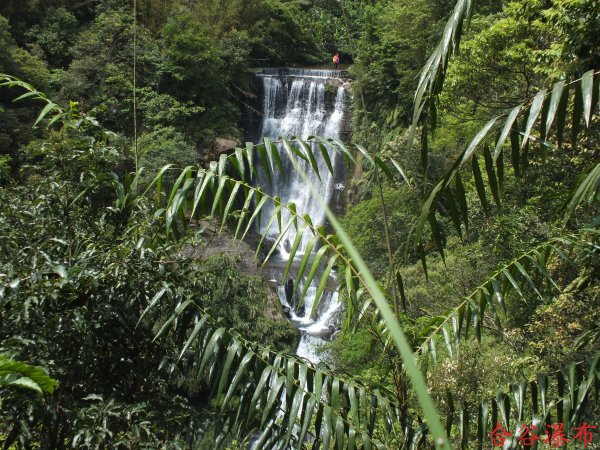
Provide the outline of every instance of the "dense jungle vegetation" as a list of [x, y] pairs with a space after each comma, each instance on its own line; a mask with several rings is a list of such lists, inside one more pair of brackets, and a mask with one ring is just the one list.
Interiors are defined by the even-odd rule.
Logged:
[[[503, 448], [559, 448], [559, 423], [570, 440], [563, 448], [583, 448], [584, 426], [600, 426], [600, 258], [600, 124], [600, 3], [595, 0], [201, 0], [6, 0], [0, 3], [0, 445], [1, 449], [136, 448], [255, 448], [492, 448], [497, 424], [509, 435]], [[337, 50], [348, 68], [353, 98], [351, 143], [318, 141], [345, 158], [348, 168], [345, 215], [337, 218], [328, 210], [330, 228], [315, 227], [303, 213], [263, 193], [253, 182], [259, 155], [274, 172], [282, 152], [295, 161], [313, 161], [313, 148], [300, 141], [244, 145], [243, 112], [257, 103], [252, 81], [257, 67], [326, 65]], [[320, 253], [300, 269], [322, 287], [335, 266], [344, 308], [340, 332], [322, 351], [327, 363], [316, 367], [293, 356], [298, 332], [282, 317], [266, 279], [240, 257], [210, 251], [209, 229], [257, 246], [252, 226], [267, 201], [292, 213], [291, 225], [310, 235]], [[590, 430], [586, 448], [598, 448], [598, 428]], [[237, 142], [237, 149], [223, 154], [222, 140]], [[258, 254], [267, 257], [272, 243], [260, 241]]]

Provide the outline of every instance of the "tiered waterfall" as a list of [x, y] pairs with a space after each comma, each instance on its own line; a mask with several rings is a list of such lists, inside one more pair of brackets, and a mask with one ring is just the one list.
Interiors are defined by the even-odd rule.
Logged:
[[[262, 79], [264, 96], [261, 135], [276, 140], [281, 136], [305, 138], [316, 135], [339, 140], [344, 122], [346, 94], [340, 71], [293, 69], [265, 69], [259, 75]], [[315, 349], [335, 331], [338, 312], [340, 305], [333, 289], [327, 290], [312, 315], [316, 286], [315, 280], [310, 285], [303, 303], [298, 298], [303, 286], [298, 286], [294, 296], [292, 280], [278, 286], [278, 295], [291, 320], [303, 332], [297, 354], [315, 363], [321, 359]], [[311, 194], [305, 182], [293, 168], [291, 163], [281, 151], [283, 172], [275, 171], [270, 184], [264, 174], [259, 177], [261, 186], [268, 193], [279, 196], [284, 203], [293, 202], [300, 214], [308, 213], [314, 225], [322, 225], [325, 220], [324, 210]], [[305, 172], [320, 194], [328, 204], [338, 196], [343, 186], [336, 178], [342, 165], [339, 157], [331, 153], [330, 158], [334, 174], [330, 173], [318, 147], [314, 147], [320, 178], [307, 162], [301, 161]], [[281, 269], [277, 274], [277, 267], [281, 268], [288, 257], [290, 248], [296, 236], [295, 227], [290, 227], [280, 244], [279, 255], [272, 263], [274, 277], [282, 275]], [[268, 222], [265, 218], [261, 224], [261, 232], [276, 238], [279, 229], [276, 223], [267, 231]], [[305, 232], [295, 257], [302, 258], [311, 235]], [[262, 217], [270, 217], [270, 211], [266, 210]], [[285, 211], [282, 215], [282, 223], [286, 223]], [[334, 278], [330, 284], [336, 286]]]

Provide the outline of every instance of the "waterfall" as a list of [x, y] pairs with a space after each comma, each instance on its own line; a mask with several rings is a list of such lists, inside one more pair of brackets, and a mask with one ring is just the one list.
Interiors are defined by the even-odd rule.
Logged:
[[[343, 123], [346, 94], [344, 86], [340, 78], [342, 71], [293, 69], [264, 69], [258, 76], [262, 78], [264, 94], [261, 136], [276, 140], [281, 136], [305, 139], [313, 135], [339, 139]], [[301, 330], [302, 335], [297, 354], [316, 364], [320, 359], [315, 348], [330, 337], [337, 327], [336, 322], [340, 306], [336, 291], [325, 291], [312, 317], [311, 313], [315, 299], [317, 278], [309, 285], [303, 305], [297, 297], [302, 290], [304, 281], [296, 289], [295, 299], [291, 294], [293, 287], [283, 285], [278, 287], [278, 295], [291, 320]], [[300, 214], [308, 213], [315, 226], [325, 224], [325, 212], [316, 199], [311, 196], [305, 182], [294, 170], [284, 151], [280, 151], [283, 173], [275, 170], [270, 184], [263, 170], [259, 172], [259, 181], [262, 188], [271, 195], [280, 197], [283, 203], [293, 202]], [[337, 154], [329, 154], [334, 175], [330, 173], [318, 146], [313, 144], [313, 150], [319, 171], [318, 176], [308, 162], [300, 161], [305, 172], [326, 202], [330, 202], [335, 190], [343, 187], [336, 183], [335, 176], [341, 163]], [[279, 259], [271, 263], [281, 279], [283, 263], [288, 259], [290, 248], [296, 237], [296, 230], [292, 225], [279, 245]], [[262, 232], [274, 239], [279, 233], [278, 223], [273, 223], [268, 229], [268, 219], [273, 211], [273, 204], [265, 210], [260, 226]], [[312, 235], [307, 232], [303, 236], [295, 258], [303, 257]], [[282, 223], [286, 223], [289, 218], [287, 211], [282, 211]], [[337, 286], [334, 273], [332, 284]]]

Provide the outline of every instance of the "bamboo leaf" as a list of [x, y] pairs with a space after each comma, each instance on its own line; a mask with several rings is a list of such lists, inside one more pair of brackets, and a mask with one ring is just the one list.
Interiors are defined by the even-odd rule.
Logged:
[[222, 220], [220, 230], [222, 230], [229, 216], [229, 213], [235, 201], [238, 192], [241, 185], [241, 181], [236, 181], [229, 195], [229, 199], [226, 205], [222, 215]]
[[181, 359], [189, 347], [196, 338], [206, 323], [208, 316], [203, 316], [197, 323], [194, 328], [192, 332], [189, 336], [179, 355], [178, 360], [182, 360]]
[[545, 124], [541, 124], [545, 127], [545, 135], [548, 136], [555, 118], [565, 85], [565, 81], [560, 81], [555, 83], [553, 87], [550, 102], [546, 119]]
[[574, 215], [576, 208], [584, 201], [595, 197], [600, 187], [600, 163], [594, 165], [587, 175], [584, 172], [571, 191], [567, 202], [563, 209], [564, 209], [564, 213], [563, 222], [566, 224], [570, 218]]
[[369, 163], [373, 166], [375, 165], [375, 162], [373, 158], [370, 154], [366, 149], [366, 148], [360, 145], [355, 145], [356, 149], [362, 154]]
[[557, 136], [558, 146], [561, 147], [563, 142], [563, 138], [567, 115], [569, 95], [570, 87], [567, 85], [563, 91], [558, 105], [557, 114]]
[[439, 252], [443, 262], [445, 263], [444, 251], [441, 233], [437, 220], [433, 212], [429, 215], [428, 219], [432, 233], [434, 241]]
[[171, 325], [179, 316], [192, 302], [192, 300], [186, 300], [177, 306], [174, 312], [169, 318], [162, 326], [158, 332], [153, 339], [152, 342], [156, 341]]
[[205, 368], [210, 358], [214, 356], [219, 349], [219, 342], [222, 338], [225, 332], [225, 328], [218, 328], [212, 335], [206, 346], [203, 350], [202, 358], [198, 370], [198, 375], [200, 376]]
[[265, 391], [266, 384], [269, 378], [273, 374], [274, 370], [273, 367], [267, 365], [263, 370], [260, 377], [255, 389], [249, 405], [249, 414], [253, 414], [255, 411], [259, 400], [263, 395]]
[[336, 433], [336, 445], [338, 450], [343, 450], [345, 449], [344, 442], [344, 438], [345, 434], [344, 429], [344, 423], [341, 417], [339, 415], [336, 419], [336, 425], [335, 423]]
[[[300, 147], [303, 149], [302, 150], [290, 143], [290, 145], [284, 145], [284, 149], [285, 149], [289, 157], [295, 157], [294, 155], [298, 156], [301, 159], [306, 162], [310, 164], [310, 160], [308, 155], [304, 150], [305, 147]], [[283, 142], [285, 143], [285, 138], [283, 138]], [[310, 152], [310, 148], [308, 145], [309, 150]], [[293, 138], [296, 139], [296, 137]], [[289, 139], [288, 142], [290, 142]]]
[[234, 151], [235, 151], [235, 160], [237, 161], [236, 168], [237, 171], [240, 177], [240, 180], [245, 181], [245, 162], [244, 158], [243, 149], [236, 147]]
[[468, 235], [469, 230], [468, 221], [468, 211], [467, 206], [466, 193], [460, 175], [457, 175], [455, 179], [456, 193], [462, 219], [462, 222], [465, 226], [465, 228]]
[[547, 91], [544, 89], [537, 93], [533, 100], [532, 104], [530, 108], [524, 135], [521, 144], [521, 149], [525, 146], [529, 139], [533, 126], [539, 115]]
[[411, 185], [410, 181], [405, 171], [402, 167], [395, 159], [391, 158], [390, 159], [395, 167], [407, 184], [408, 186], [412, 186]]
[[321, 297], [325, 289], [331, 271], [337, 260], [337, 255], [334, 255], [330, 260], [323, 273], [320, 280], [316, 291], [312, 308], [310, 316], [312, 317], [315, 312], [318, 305], [321, 299]]
[[420, 161], [422, 172], [426, 173], [428, 166], [428, 155], [429, 151], [428, 148], [427, 127], [428, 126], [424, 125], [422, 130], [421, 137], [421, 142]]
[[213, 203], [211, 211], [210, 216], [213, 217], [218, 205], [219, 205], [224, 188], [227, 181], [227, 179], [221, 176], [219, 178], [217, 191], [213, 198]]
[[148, 312], [154, 308], [154, 307], [162, 297], [167, 290], [166, 288], [163, 288], [157, 292], [151, 300], [141, 315], [136, 325], [137, 328], [143, 319], [148, 313]]
[[589, 129], [592, 112], [593, 85], [594, 70], [590, 70], [583, 74], [581, 81], [581, 88], [583, 100], [583, 114], [586, 125]]
[[298, 273], [294, 285], [294, 296], [298, 286], [303, 276], [311, 256], [312, 250], [316, 243], [320, 238], [319, 236], [314, 236], [308, 243], [304, 251], [303, 257], [299, 266]]
[[247, 215], [255, 192], [254, 190], [250, 190], [246, 195], [246, 199], [243, 206], [234, 235], [234, 239], [237, 239], [240, 231], [243, 224], [244, 219]]
[[[300, 298], [304, 299], [316, 272], [319, 267], [320, 262], [323, 257], [328, 249], [328, 247], [324, 246], [319, 249], [315, 255], [313, 260], [311, 263], [311, 267], [309, 272], [304, 282], [303, 288]], [[315, 307], [316, 307], [313, 303], [313, 311]], [[315, 297], [315, 304], [317, 300]]]
[[484, 440], [488, 438], [487, 427], [489, 412], [489, 407], [488, 400], [484, 399], [480, 405], [478, 417], [478, 448], [482, 450]]
[[488, 147], [486, 146], [484, 149], [484, 159], [487, 177], [488, 177], [488, 183], [490, 187], [493, 197], [497, 205], [501, 206], [500, 196], [496, 173], [494, 169], [492, 156]]
[[389, 167], [383, 162], [379, 156], [375, 156], [374, 159], [377, 167], [378, 166], [385, 173], [390, 180], [394, 180], [394, 175], [391, 171]]
[[287, 445], [289, 442], [293, 432], [295, 423], [299, 415], [300, 409], [301, 408], [304, 396], [304, 391], [300, 388], [295, 392], [291, 406], [290, 411], [287, 427], [287, 431], [283, 441]]
[[216, 397], [219, 397], [223, 391], [227, 382], [229, 381], [229, 376], [230, 372], [234, 359], [240, 351], [241, 346], [241, 342], [237, 341], [233, 341], [230, 345], [227, 353], [227, 357], [224, 364], [221, 375], [216, 395]]
[[286, 264], [281, 280], [282, 283], [285, 283], [289, 274], [292, 265], [298, 249], [303, 237], [307, 227], [302, 227], [295, 237], [288, 256]]
[[313, 415], [314, 414], [315, 406], [317, 406], [317, 400], [311, 396], [308, 400], [307, 407], [306, 405], [305, 411], [304, 418], [301, 430], [298, 439], [298, 448], [302, 448], [304, 442], [306, 438]]
[[[263, 243], [265, 240], [271, 227], [276, 219], [279, 221], [281, 217], [280, 213], [283, 205], [277, 203], [271, 215], [269, 221], [265, 227], [265, 231], [262, 235], [255, 252], [255, 259], [259, 253]], [[279, 236], [281, 236], [281, 224], [279, 227], [280, 231]], [[264, 198], [267, 199], [266, 195]], [[290, 224], [291, 226], [291, 221]], [[242, 239], [243, 241], [243, 236]]]
[[494, 153], [494, 161], [497, 159], [508, 136], [512, 129], [514, 123], [518, 115], [521, 110], [521, 104], [512, 109], [508, 116], [501, 133], [497, 141], [496, 146]]
[[243, 241], [250, 228], [252, 224], [259, 214], [261, 210], [264, 206], [268, 199], [268, 197], [264, 195], [260, 194], [263, 196], [259, 199], [258, 197], [259, 193], [258, 190], [256, 196], [255, 194], [256, 199], [258, 202], [255, 208], [253, 213], [250, 218], [248, 222], [245, 230], [240, 240], [242, 240]]
[[267, 401], [263, 410], [261, 422], [261, 427], [264, 427], [267, 421], [271, 415], [276, 401], [279, 397], [282, 388], [285, 383], [286, 377], [282, 375], [280, 375], [272, 386], [267, 397]]
[[48, 101], [48, 102], [42, 110], [35, 121], [33, 125], [33, 128], [35, 128], [49, 113], [55, 109], [58, 109], [58, 105], [50, 101]]
[[506, 279], [519, 295], [521, 297], [523, 297], [523, 294], [518, 284], [512, 276], [509, 270], [508, 269], [504, 269], [503, 268], [502, 273]]
[[485, 189], [481, 172], [479, 165], [478, 159], [475, 155], [471, 160], [476, 190], [482, 206], [485, 212], [489, 212], [489, 207], [485, 193]]
[[518, 121], [515, 121], [515, 128], [517, 129], [512, 129], [510, 133], [511, 153], [511, 160], [514, 171], [517, 178], [521, 176], [521, 162], [520, 145], [518, 127]]
[[503, 153], [501, 152], [496, 160], [497, 177], [498, 181], [498, 187], [500, 199], [504, 197], [505, 190], [504, 187], [504, 160]]
[[578, 139], [578, 135], [581, 128], [581, 121], [583, 113], [583, 94], [581, 90], [582, 86], [575, 87], [573, 106], [572, 119], [571, 130], [572, 134], [571, 139], [571, 143], [574, 149], [577, 145]]
[[[262, 163], [262, 168], [263, 168], [268, 181], [269, 185], [272, 185], [272, 165], [269, 164], [269, 159], [267, 156], [267, 152], [263, 146], [259, 145], [255, 147], [258, 153]], [[272, 156], [269, 157], [272, 159]], [[268, 154], [271, 155], [271, 153]]]
[[[287, 223], [286, 223], [276, 239], [273, 243], [262, 264], [262, 268], [265, 265], [279, 245], [282, 240], [286, 235], [287, 232], [295, 220], [295, 216], [292, 215], [289, 219]], [[260, 249], [260, 243], [258, 247]], [[265, 234], [263, 237], [267, 235]]]
[[403, 309], [406, 313], [407, 307], [407, 302], [405, 290], [403, 280], [401, 275], [400, 270], [397, 270], [395, 276], [396, 281], [399, 293], [401, 298]]
[[249, 178], [251, 181], [253, 177], [258, 178], [257, 170], [256, 169], [257, 165], [254, 164], [254, 153], [255, 147], [252, 142], [246, 142], [246, 146], [244, 151], [244, 155], [247, 159], [250, 172]]
[[[314, 171], [317, 176], [320, 181], [322, 179], [321, 178], [319, 170], [318, 165], [313, 152], [311, 148], [305, 143], [301, 141], [298, 141], [299, 145], [301, 146], [304, 151], [304, 152], [308, 157], [312, 170]], [[332, 175], [333, 174], [333, 170], [331, 170]]]
[[204, 197], [203, 198], [204, 193], [212, 180], [214, 176], [214, 173], [209, 171], [210, 172], [204, 172], [202, 178], [199, 172], [196, 183], [196, 187], [194, 195], [191, 217], [194, 217], [199, 204], [200, 204]]
[[323, 144], [319, 144], [319, 149], [324, 160], [330, 173], [333, 175], [334, 174], [333, 169], [332, 163], [327, 149]]
[[[27, 92], [19, 96], [12, 100], [13, 103], [16, 102], [35, 96], [39, 100], [43, 100], [45, 99], [40, 96], [40, 92], [39, 92], [35, 90], [33, 91]], [[0, 85], [4, 85], [4, 83], [0, 84]]]

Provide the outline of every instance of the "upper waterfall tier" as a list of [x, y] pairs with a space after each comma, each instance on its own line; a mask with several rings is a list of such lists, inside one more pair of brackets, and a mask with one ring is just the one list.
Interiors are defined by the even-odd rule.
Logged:
[[284, 68], [263, 68], [256, 74], [259, 76], [293, 77], [300, 78], [310, 78], [333, 79], [343, 79], [348, 77], [348, 72], [344, 70], [334, 70], [314, 69], [292, 68], [282, 67]]

